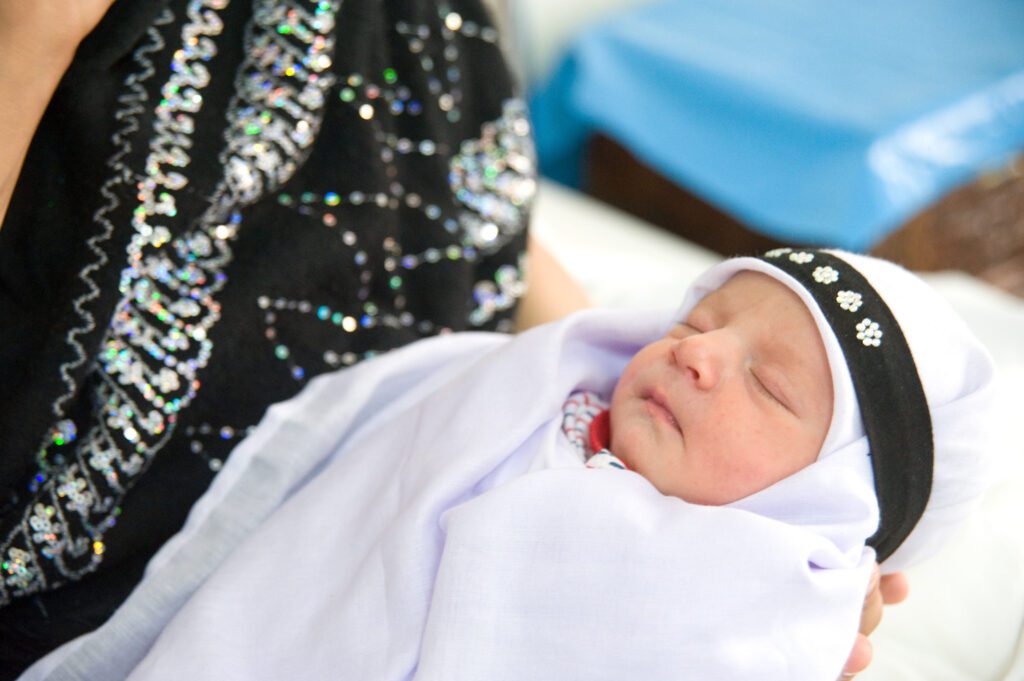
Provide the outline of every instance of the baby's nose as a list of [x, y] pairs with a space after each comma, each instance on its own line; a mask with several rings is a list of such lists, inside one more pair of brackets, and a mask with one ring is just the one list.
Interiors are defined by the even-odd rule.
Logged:
[[690, 375], [699, 389], [706, 390], [714, 389], [727, 376], [731, 373], [733, 367], [741, 361], [741, 347], [736, 336], [725, 329], [718, 329], [708, 332], [692, 335], [677, 342], [673, 349], [674, 358], [678, 366]]

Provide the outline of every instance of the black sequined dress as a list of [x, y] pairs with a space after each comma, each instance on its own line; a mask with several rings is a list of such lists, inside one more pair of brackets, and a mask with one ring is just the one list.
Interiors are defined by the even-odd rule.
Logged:
[[492, 25], [476, 1], [370, 0], [121, 0], [83, 45], [39, 126], [0, 235], [0, 671], [3, 679], [63, 641], [101, 624], [137, 582], [148, 558], [179, 526], [234, 447], [258, 421], [269, 404], [291, 397], [312, 377], [429, 335], [464, 329], [507, 329], [524, 286], [522, 271], [527, 217], [536, 184], [530, 130], [522, 102], [515, 98]]

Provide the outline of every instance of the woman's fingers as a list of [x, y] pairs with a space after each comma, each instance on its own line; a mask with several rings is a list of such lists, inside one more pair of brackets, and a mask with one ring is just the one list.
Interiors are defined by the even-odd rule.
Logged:
[[909, 591], [909, 582], [903, 572], [880, 576], [879, 565], [875, 564], [865, 597], [859, 629], [853, 648], [847, 661], [841, 677], [844, 681], [852, 678], [866, 669], [873, 658], [873, 648], [869, 638], [881, 621], [884, 605], [898, 604], [907, 598]]
[[892, 605], [900, 603], [906, 599], [909, 593], [909, 581], [903, 572], [898, 572], [887, 575], [881, 577], [880, 584], [881, 595], [883, 602], [887, 605]]
[[846, 681], [865, 670], [869, 665], [873, 656], [873, 650], [871, 642], [865, 635], [858, 633], [855, 642], [853, 649], [847, 661], [840, 679]]
[[879, 566], [875, 564], [865, 597], [860, 623], [859, 632], [865, 636], [870, 636], [881, 620], [884, 600], [881, 592]]
[[883, 606], [883, 600], [880, 588], [880, 577], [879, 566], [875, 563], [869, 582], [862, 611], [859, 630], [852, 649], [843, 670], [841, 679], [848, 679], [863, 671], [870, 664], [873, 654], [873, 649], [868, 637], [877, 626], [881, 619]]

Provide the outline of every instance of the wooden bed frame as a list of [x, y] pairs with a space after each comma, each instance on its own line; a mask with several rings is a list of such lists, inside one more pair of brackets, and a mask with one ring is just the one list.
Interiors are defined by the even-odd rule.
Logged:
[[[976, 181], [953, 191], [917, 215], [871, 249], [871, 253], [894, 261], [916, 271], [961, 270], [1024, 298], [1024, 158], [1023, 154], [1000, 170], [980, 176]], [[599, 199], [723, 255], [758, 252], [786, 244], [754, 231], [732, 216], [669, 180], [639, 160], [614, 140], [599, 134], [591, 139], [586, 160], [585, 191]]]

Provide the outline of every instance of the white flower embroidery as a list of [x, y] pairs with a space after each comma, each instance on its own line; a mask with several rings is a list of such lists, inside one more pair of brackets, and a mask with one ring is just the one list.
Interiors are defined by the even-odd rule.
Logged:
[[878, 323], [874, 322], [869, 318], [865, 318], [856, 325], [857, 332], [857, 339], [861, 341], [865, 346], [880, 346], [883, 333], [879, 328]]
[[829, 266], [818, 266], [812, 273], [813, 278], [819, 283], [827, 285], [833, 283], [839, 279], [839, 272]]
[[836, 300], [842, 309], [852, 312], [856, 312], [862, 304], [862, 295], [856, 292], [847, 290], [842, 290], [837, 293]]
[[794, 252], [789, 255], [789, 259], [793, 262], [799, 264], [805, 264], [812, 261], [814, 258], [814, 254], [807, 252]]
[[766, 257], [775, 258], [779, 257], [783, 255], [792, 251], [792, 248], [778, 248], [767, 251], [765, 254]]

